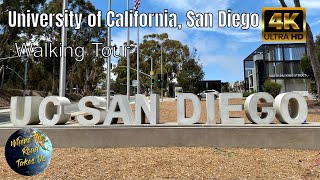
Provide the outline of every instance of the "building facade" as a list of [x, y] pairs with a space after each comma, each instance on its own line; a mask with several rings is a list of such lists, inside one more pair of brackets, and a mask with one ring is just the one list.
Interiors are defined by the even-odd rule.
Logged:
[[269, 79], [273, 81], [282, 85], [282, 89], [281, 92], [287, 92], [296, 91], [306, 96], [310, 87], [311, 79], [301, 70], [300, 62], [303, 57], [306, 53], [307, 49], [305, 43], [293, 43], [289, 44], [263, 44], [243, 60], [244, 66], [244, 72], [245, 90], [253, 92], [263, 92], [263, 84], [265, 80]]

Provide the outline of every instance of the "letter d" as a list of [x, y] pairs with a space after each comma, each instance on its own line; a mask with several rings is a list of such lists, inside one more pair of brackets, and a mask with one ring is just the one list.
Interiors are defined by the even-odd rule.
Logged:
[[226, 26], [227, 24], [227, 18], [226, 11], [221, 11], [223, 10], [219, 11], [218, 12], [218, 27], [221, 28]]
[[[201, 114], [201, 106], [200, 101], [196, 95], [191, 93], [183, 93], [177, 95], [177, 120], [179, 125], [191, 125], [198, 122], [199, 119]], [[187, 99], [191, 100], [193, 104], [193, 116], [189, 118], [186, 118], [186, 109], [185, 111], [186, 104], [185, 100], [187, 100]]]

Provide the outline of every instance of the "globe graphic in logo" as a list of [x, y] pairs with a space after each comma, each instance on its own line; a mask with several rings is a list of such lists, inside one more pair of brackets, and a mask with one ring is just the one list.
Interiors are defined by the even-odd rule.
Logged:
[[47, 135], [40, 131], [35, 129], [29, 128], [23, 128], [13, 133], [8, 140], [6, 144], [5, 151], [5, 155], [7, 162], [12, 169], [16, 172], [22, 175], [29, 176], [37, 175], [45, 170], [49, 165], [51, 160], [52, 154], [52, 150], [53, 150], [51, 142]]

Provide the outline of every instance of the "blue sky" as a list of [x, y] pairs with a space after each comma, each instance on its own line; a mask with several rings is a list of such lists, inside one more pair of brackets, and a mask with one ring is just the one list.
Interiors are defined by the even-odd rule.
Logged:
[[[188, 0], [142, 0], [139, 8], [139, 12], [151, 13], [156, 12], [163, 12], [166, 8], [169, 12], [178, 14], [178, 21], [184, 25], [182, 30], [166, 28], [140, 28], [140, 39], [147, 34], [168, 32], [169, 38], [178, 40], [192, 48], [197, 48], [204, 68], [206, 80], [219, 80], [233, 82], [239, 80], [243, 80], [243, 67], [242, 60], [248, 56], [252, 52], [263, 43], [261, 40], [261, 28], [251, 28], [248, 30], [242, 30], [239, 28], [218, 28], [217, 15], [218, 17], [218, 10], [225, 10], [230, 9], [234, 12], [241, 13], [257, 13], [261, 15], [261, 11], [262, 7], [280, 7], [278, 0], [259, 1], [255, 0], [200, 0], [196, 1]], [[190, 9], [196, 12], [207, 13], [205, 12], [214, 13], [214, 28], [200, 28], [202, 29], [189, 28], [185, 25], [186, 17], [185, 13]], [[320, 2], [316, 0], [301, 0], [301, 5], [307, 8], [307, 20], [311, 27], [314, 35], [320, 34], [319, 30], [320, 24]], [[112, 28], [112, 36], [113, 44], [122, 45], [126, 40], [126, 28]], [[112, 9], [116, 12], [122, 12], [126, 10], [127, 0], [112, 0]], [[107, 0], [90, 0], [98, 9], [102, 10], [104, 19], [107, 9]], [[131, 29], [131, 34], [130, 39], [137, 41], [136, 29]], [[286, 0], [288, 6], [293, 6], [293, 0]], [[134, 0], [130, 0], [130, 8], [133, 8]]]

